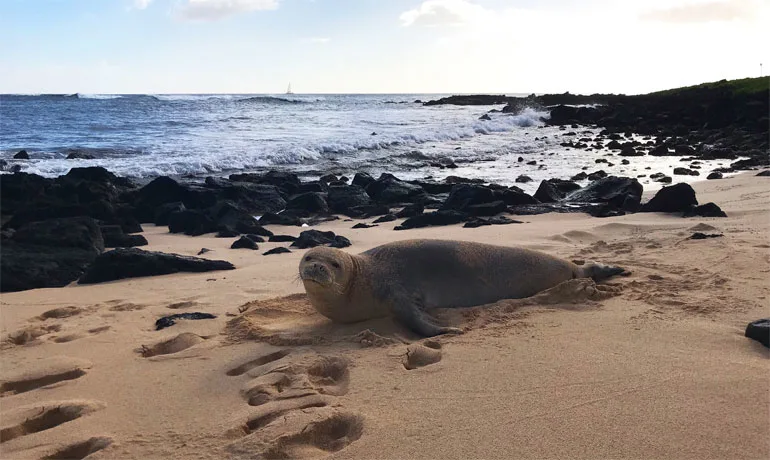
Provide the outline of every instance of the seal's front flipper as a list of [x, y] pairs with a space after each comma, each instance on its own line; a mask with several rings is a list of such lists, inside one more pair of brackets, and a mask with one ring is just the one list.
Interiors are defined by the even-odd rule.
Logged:
[[585, 277], [590, 277], [596, 282], [600, 282], [609, 278], [626, 272], [626, 270], [620, 267], [608, 265], [593, 262], [589, 262], [584, 265], [581, 268]]
[[391, 295], [390, 301], [392, 313], [397, 320], [414, 332], [423, 336], [430, 337], [442, 334], [453, 333], [462, 333], [463, 331], [457, 328], [440, 326], [434, 323], [434, 319], [424, 313], [424, 303], [421, 298], [403, 294], [398, 295]]

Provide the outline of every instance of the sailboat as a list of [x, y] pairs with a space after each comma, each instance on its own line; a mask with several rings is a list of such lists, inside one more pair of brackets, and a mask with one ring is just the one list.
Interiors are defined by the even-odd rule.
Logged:
[[294, 94], [291, 89], [291, 84], [289, 83], [286, 93], [288, 95]]

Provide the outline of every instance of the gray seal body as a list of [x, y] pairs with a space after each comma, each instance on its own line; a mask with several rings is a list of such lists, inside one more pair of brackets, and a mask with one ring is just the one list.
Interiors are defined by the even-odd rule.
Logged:
[[592, 278], [597, 282], [623, 272], [622, 268], [590, 263], [580, 266], [568, 261], [542, 252], [520, 248], [459, 241], [435, 240], [407, 240], [382, 245], [357, 255], [352, 255], [337, 249], [321, 247], [312, 249], [306, 253], [300, 264], [300, 274], [311, 302], [318, 311], [334, 321], [352, 322], [390, 315], [421, 335], [430, 336], [460, 330], [439, 326], [424, 311], [433, 308], [471, 307], [495, 302], [499, 300], [525, 298], [574, 278]]

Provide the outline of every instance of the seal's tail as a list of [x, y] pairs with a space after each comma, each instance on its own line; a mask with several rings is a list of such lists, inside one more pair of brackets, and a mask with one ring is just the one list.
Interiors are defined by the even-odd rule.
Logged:
[[596, 282], [600, 282], [609, 278], [627, 272], [624, 268], [592, 262], [589, 262], [581, 267], [583, 271], [584, 276], [592, 278]]

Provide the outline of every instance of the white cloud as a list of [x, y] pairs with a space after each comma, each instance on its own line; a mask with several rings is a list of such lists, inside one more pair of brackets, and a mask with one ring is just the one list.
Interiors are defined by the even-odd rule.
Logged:
[[653, 10], [642, 14], [641, 18], [645, 20], [675, 23], [695, 23], [728, 21], [752, 19], [761, 7], [756, 0], [725, 0], [721, 1], [712, 1], [704, 3], [691, 3], [679, 6], [662, 9]]
[[331, 41], [331, 39], [327, 37], [313, 37], [308, 39], [309, 42], [314, 43], [325, 44]]
[[182, 19], [196, 21], [214, 21], [235, 14], [261, 10], [273, 10], [278, 8], [278, 0], [186, 0], [186, 2], [177, 8], [176, 15]]
[[153, 0], [133, 0], [134, 8], [139, 9], [146, 9]]
[[432, 27], [448, 25], [450, 26], [463, 25], [476, 20], [480, 17], [488, 15], [489, 12], [482, 7], [465, 0], [426, 0], [419, 7], [405, 12], [399, 16], [403, 26], [419, 25]]

